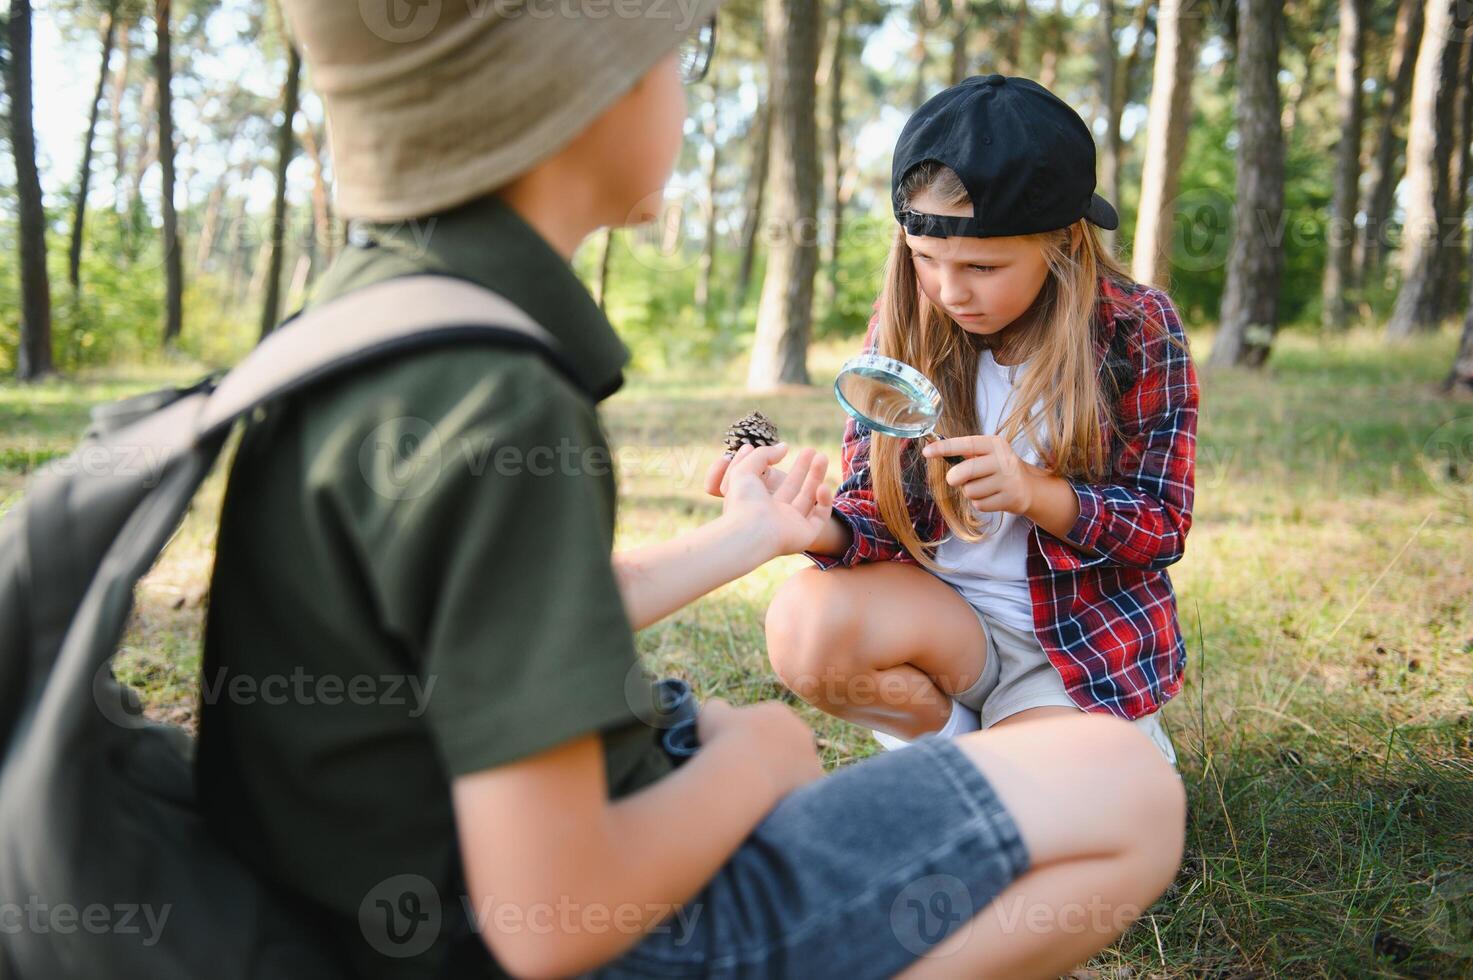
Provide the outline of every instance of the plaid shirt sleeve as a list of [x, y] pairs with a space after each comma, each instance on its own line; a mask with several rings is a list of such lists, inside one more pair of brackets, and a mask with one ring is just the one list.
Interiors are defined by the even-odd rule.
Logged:
[[1160, 290], [1150, 289], [1141, 298], [1147, 316], [1156, 320], [1182, 347], [1169, 343], [1161, 331], [1146, 332], [1137, 347], [1136, 383], [1120, 395], [1118, 413], [1123, 440], [1112, 468], [1115, 482], [1091, 483], [1068, 477], [1079, 500], [1079, 517], [1063, 541], [1039, 527], [1038, 538], [1045, 561], [1056, 571], [1112, 564], [1152, 570], [1165, 568], [1181, 558], [1190, 524], [1194, 494], [1194, 458], [1199, 395], [1195, 370], [1186, 347], [1186, 336], [1172, 301]]
[[[841, 482], [835, 494], [833, 513], [851, 528], [851, 543], [843, 555], [835, 557], [812, 552], [803, 553], [821, 569], [890, 560], [913, 563], [915, 559], [906, 552], [882, 519], [869, 472], [870, 429], [848, 416], [844, 431], [841, 456]], [[943, 525], [939, 510], [927, 494], [908, 491], [905, 495], [912, 519], [923, 540], [934, 540]], [[875, 353], [878, 343], [879, 303], [877, 299], [865, 336], [863, 353]]]

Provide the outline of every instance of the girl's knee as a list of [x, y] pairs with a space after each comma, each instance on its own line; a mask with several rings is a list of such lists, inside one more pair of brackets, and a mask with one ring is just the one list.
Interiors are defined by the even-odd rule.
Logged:
[[774, 670], [786, 684], [801, 696], [806, 696], [801, 687], [822, 671], [839, 668], [835, 652], [853, 648], [856, 610], [850, 609], [843, 590], [833, 588], [829, 573], [815, 568], [801, 570], [780, 586], [767, 610], [765, 628], [769, 659]]

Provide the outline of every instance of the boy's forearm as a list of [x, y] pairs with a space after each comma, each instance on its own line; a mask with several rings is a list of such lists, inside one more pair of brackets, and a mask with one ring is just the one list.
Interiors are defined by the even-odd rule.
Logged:
[[723, 516], [692, 531], [665, 542], [614, 554], [613, 562], [627, 614], [633, 630], [643, 629], [711, 591], [750, 572], [774, 556], [763, 539]]
[[676, 771], [650, 785], [610, 804], [607, 811], [605, 861], [596, 886], [599, 894], [587, 900], [613, 928], [584, 930], [558, 937], [562, 955], [575, 961], [561, 964], [567, 973], [581, 972], [607, 962], [634, 946], [650, 928], [670, 916], [664, 927], [676, 929], [692, 927], [697, 916], [709, 914], [711, 910], [693, 906], [676, 909], [698, 894], [781, 797], [750, 747], [735, 738], [719, 738], [704, 746]]

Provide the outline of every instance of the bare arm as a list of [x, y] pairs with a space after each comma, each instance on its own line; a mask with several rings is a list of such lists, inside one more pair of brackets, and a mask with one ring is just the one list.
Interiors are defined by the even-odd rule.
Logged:
[[[602, 744], [593, 733], [511, 764], [455, 779], [453, 798], [468, 891], [482, 937], [501, 965], [519, 976], [562, 976], [583, 972], [618, 956], [700, 890], [784, 794], [822, 775], [811, 731], [785, 704], [770, 701], [738, 709], [716, 699], [704, 704], [698, 725], [702, 748], [678, 770], [637, 792], [613, 802], [608, 801]], [[692, 917], [702, 910], [691, 908], [677, 913]]]
[[745, 575], [772, 558], [805, 549], [831, 518], [832, 493], [822, 483], [828, 460], [808, 448], [796, 454], [791, 474], [772, 466], [787, 453], [784, 445], [752, 450], [746, 446], [734, 459], [720, 459], [712, 467], [707, 479], [727, 484], [723, 516], [675, 539], [613, 555], [613, 563], [630, 622], [635, 631], [644, 628], [720, 586]]
[[636, 631], [645, 628], [718, 587], [745, 575], [775, 556], [772, 544], [737, 519], [724, 515], [694, 530], [668, 541], [614, 554], [613, 565], [632, 627]]

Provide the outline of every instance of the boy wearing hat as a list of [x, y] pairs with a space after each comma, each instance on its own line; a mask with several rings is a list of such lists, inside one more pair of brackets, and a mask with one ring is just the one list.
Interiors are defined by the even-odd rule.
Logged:
[[[660, 745], [631, 633], [771, 558], [808, 547], [829, 515], [824, 459], [804, 450], [782, 482], [765, 479], [786, 447], [752, 449], [730, 465], [722, 517], [676, 541], [612, 557], [616, 488], [596, 404], [620, 388], [627, 351], [568, 264], [579, 242], [598, 227], [644, 222], [679, 150], [685, 106], [679, 45], [708, 40], [716, 1], [496, 5], [429, 2], [396, 17], [359, 5], [284, 3], [327, 110], [342, 213], [357, 221], [353, 242], [319, 284], [313, 303], [398, 276], [432, 272], [480, 284], [512, 300], [560, 342], [561, 359], [522, 349], [464, 344], [416, 351], [274, 406], [247, 429], [229, 478], [206, 632], [205, 678], [251, 676], [261, 698], [207, 697], [202, 708], [198, 782], [210, 823], [252, 866], [321, 915], [322, 930], [355, 976], [891, 975], [910, 965], [953, 971], [1057, 972], [1108, 942], [1124, 925], [1044, 933], [1006, 928], [1001, 902], [1099, 902], [1122, 911], [1153, 899], [1174, 872], [1150, 838], [1172, 833], [1156, 797], [1180, 792], [1147, 743], [1110, 718], [1075, 718], [977, 742], [931, 739], [823, 777], [810, 730], [785, 704], [706, 702], [699, 717], [700, 751], [676, 770]], [[1076, 789], [1100, 793], [1089, 828], [1060, 826], [1064, 803], [1030, 777], [1045, 764], [1077, 771]], [[1094, 771], [1097, 751], [1117, 761], [1108, 781]], [[296, 681], [283, 697], [264, 696], [282, 678]]]

